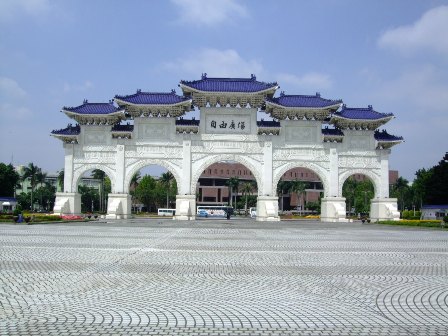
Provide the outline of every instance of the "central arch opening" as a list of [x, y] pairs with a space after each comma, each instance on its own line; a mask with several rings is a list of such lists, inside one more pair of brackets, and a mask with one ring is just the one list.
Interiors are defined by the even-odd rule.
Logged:
[[203, 217], [224, 217], [225, 207], [229, 207], [234, 215], [249, 216], [252, 209], [256, 209], [258, 191], [257, 182], [253, 172], [243, 164], [233, 161], [221, 161], [212, 164], [205, 168], [199, 178], [196, 187], [196, 206], [197, 204], [196, 215]]
[[355, 173], [348, 177], [344, 182], [342, 188], [342, 195], [346, 200], [346, 208], [347, 216], [353, 218], [358, 218], [369, 217], [370, 209], [370, 205], [371, 201], [375, 194], [374, 184], [370, 178], [366, 175], [358, 173]]
[[313, 172], [311, 169], [300, 167], [294, 167], [285, 172], [281, 177], [277, 184], [276, 191], [279, 198], [279, 211], [282, 216], [299, 215], [299, 216], [316, 215], [320, 215], [321, 199], [324, 194], [324, 187], [322, 182], [317, 173]]

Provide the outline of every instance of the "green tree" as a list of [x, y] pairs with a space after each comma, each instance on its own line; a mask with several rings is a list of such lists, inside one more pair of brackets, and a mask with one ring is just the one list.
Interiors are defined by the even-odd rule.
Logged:
[[244, 210], [246, 215], [247, 215], [248, 201], [248, 196], [251, 195], [255, 188], [254, 183], [252, 182], [245, 182], [242, 184], [241, 191], [245, 197], [245, 203]]
[[346, 199], [347, 210], [350, 214], [352, 212], [352, 208], [354, 207], [355, 196], [355, 192], [358, 185], [358, 183], [354, 177], [350, 176], [344, 183], [343, 186], [343, 190], [342, 194]]
[[428, 178], [426, 182], [426, 203], [429, 204], [439, 205], [442, 204], [448, 204], [448, 158], [441, 160], [437, 165], [431, 168], [432, 174]]
[[148, 175], [144, 175], [141, 179], [138, 185], [135, 190], [135, 197], [141, 202], [145, 205], [148, 211], [154, 210], [155, 206], [155, 202], [157, 195], [157, 190], [156, 192], [157, 185], [157, 181], [152, 177]]
[[171, 188], [171, 184], [174, 179], [174, 177], [172, 173], [168, 171], [168, 172], [163, 173], [160, 180], [163, 186], [165, 187], [166, 191], [166, 208], [169, 208], [169, 199]]
[[41, 168], [37, 167], [33, 163], [29, 163], [24, 169], [23, 175], [22, 176], [22, 180], [24, 181], [28, 179], [29, 179], [31, 188], [31, 211], [35, 210], [34, 209], [34, 191], [38, 182], [41, 172], [42, 174]]
[[106, 176], [105, 172], [99, 169], [94, 169], [93, 171], [92, 169], [91, 177], [100, 181], [99, 196], [99, 207], [100, 211], [104, 211], [107, 205], [105, 194], [105, 180], [107, 176]]
[[405, 201], [406, 197], [409, 193], [409, 182], [405, 179], [403, 177], [399, 177], [395, 183], [392, 187], [392, 194], [393, 196], [398, 198], [398, 204], [400, 205], [400, 209], [402, 212], [405, 208]]
[[16, 187], [17, 187], [20, 180], [20, 175], [16, 171], [12, 165], [13, 164], [8, 164], [0, 163], [0, 196], [9, 197], [13, 197], [15, 192]]
[[64, 179], [65, 175], [64, 173], [64, 169], [60, 170], [62, 171], [59, 171], [57, 179], [57, 183], [59, 187], [59, 189], [62, 193], [64, 190]]
[[290, 191], [297, 194], [298, 199], [299, 203], [301, 201], [301, 208], [303, 211], [304, 207], [304, 201], [302, 196], [303, 196], [307, 187], [307, 183], [306, 182], [295, 179], [296, 180], [291, 181], [291, 186]]
[[97, 189], [95, 188], [83, 185], [79, 185], [78, 187], [78, 191], [81, 195], [81, 211], [84, 212], [93, 212], [96, 211], [94, 210], [99, 208], [100, 202], [100, 197]]
[[[240, 181], [238, 177], [232, 177], [227, 180], [227, 184], [229, 187], [229, 204], [232, 208], [232, 200], [233, 192], [234, 190], [238, 191], [238, 186], [239, 188]], [[236, 195], [235, 197], [235, 207], [236, 205]]]
[[280, 208], [283, 213], [284, 208], [283, 195], [290, 192], [291, 190], [291, 181], [286, 181], [281, 179], [278, 183], [277, 186], [277, 194], [279, 197], [281, 202], [280, 207]]
[[31, 207], [31, 205], [30, 198], [31, 200], [30, 193], [23, 193], [23, 192], [18, 195], [16, 195], [16, 198], [19, 205], [22, 209], [30, 209]]
[[46, 183], [37, 188], [36, 193], [36, 197], [39, 201], [39, 206], [41, 209], [50, 210], [54, 204], [55, 198], [56, 188], [53, 186], [47, 183]]

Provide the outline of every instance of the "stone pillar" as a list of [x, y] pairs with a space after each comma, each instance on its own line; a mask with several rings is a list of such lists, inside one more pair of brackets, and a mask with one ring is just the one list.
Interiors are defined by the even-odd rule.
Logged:
[[74, 148], [75, 144], [64, 144], [65, 154], [64, 161], [64, 192], [77, 192], [77, 190], [72, 190], [73, 179], [74, 165]]
[[174, 217], [172, 218], [175, 220], [194, 220], [196, 216], [196, 199], [195, 195], [176, 195], [176, 213]]
[[380, 182], [378, 187], [377, 194], [371, 202], [370, 213], [370, 217], [371, 221], [390, 220], [399, 220], [400, 216], [397, 205], [397, 198], [389, 198], [389, 164], [388, 160], [390, 152], [390, 149], [382, 149], [380, 155]]
[[370, 214], [370, 218], [372, 222], [384, 220], [400, 220], [400, 214], [397, 208], [397, 198], [375, 198], [371, 200]]
[[257, 201], [257, 208], [256, 221], [279, 221], [280, 219], [278, 213], [278, 197], [270, 196], [258, 196]]
[[116, 155], [115, 174], [115, 184], [113, 192], [118, 193], [124, 193], [125, 187], [124, 188], [125, 170], [125, 146], [123, 145], [117, 145]]
[[56, 193], [55, 204], [53, 210], [54, 214], [63, 215], [81, 215], [81, 195], [76, 191], [77, 185], [74, 186], [75, 190], [73, 190], [73, 186], [75, 181], [73, 181], [74, 163], [74, 154], [75, 144], [64, 144], [65, 155], [64, 158], [64, 192]]
[[173, 219], [176, 220], [194, 220], [196, 215], [196, 195], [191, 193], [191, 140], [183, 140], [183, 154], [182, 169], [182, 173], [179, 190], [179, 195], [176, 195], [176, 213]]
[[257, 199], [257, 212], [256, 221], [279, 221], [280, 219], [278, 213], [278, 198], [273, 190], [273, 154], [272, 141], [267, 141], [264, 143], [263, 154], [262, 181], [261, 195]]
[[81, 215], [81, 195], [78, 193], [65, 192], [63, 193], [56, 193], [56, 198], [54, 207], [53, 212], [57, 215]]
[[113, 219], [126, 219], [132, 217], [131, 210], [132, 203], [132, 199], [131, 195], [127, 194], [117, 194], [109, 193], [108, 196], [108, 202], [107, 213], [106, 218]]
[[330, 149], [329, 156], [329, 160], [328, 189], [325, 193], [325, 197], [321, 201], [321, 221], [326, 222], [346, 222], [346, 209], [345, 198], [339, 195], [339, 166], [338, 153], [334, 144]]
[[321, 222], [347, 222], [346, 215], [346, 206], [344, 197], [326, 197], [321, 199]]

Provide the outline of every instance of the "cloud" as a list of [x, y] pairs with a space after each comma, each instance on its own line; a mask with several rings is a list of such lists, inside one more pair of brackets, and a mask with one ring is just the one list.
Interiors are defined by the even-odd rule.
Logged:
[[15, 99], [17, 98], [21, 98], [26, 96], [26, 94], [25, 90], [20, 87], [18, 83], [14, 80], [6, 77], [0, 77], [0, 96], [2, 99], [4, 101], [11, 98]]
[[236, 17], [244, 17], [248, 16], [248, 12], [245, 7], [239, 4], [234, 0], [170, 0], [179, 8], [180, 17], [179, 21], [182, 23], [191, 24], [198, 26], [212, 26], [231, 21]]
[[282, 74], [277, 75], [277, 79], [280, 85], [289, 85], [296, 89], [306, 90], [311, 91], [319, 91], [322, 89], [327, 89], [332, 87], [332, 81], [330, 76], [326, 74], [314, 72], [310, 72], [303, 75], [299, 76], [292, 74], [280, 73]]
[[86, 91], [94, 87], [93, 83], [91, 81], [87, 80], [84, 83], [80, 84], [74, 84], [64, 83], [63, 90], [66, 94], [67, 93], [75, 91], [81, 92]]
[[198, 78], [203, 72], [207, 73], [209, 77], [250, 77], [250, 74], [255, 74], [260, 75], [263, 71], [263, 67], [260, 61], [252, 59], [250, 60], [243, 59], [238, 53], [238, 52], [232, 49], [222, 50], [205, 48], [195, 52], [190, 52], [189, 54], [174, 61], [162, 64], [162, 69], [171, 71], [180, 72], [186, 75], [192, 75]]
[[[380, 99], [401, 106], [410, 106], [427, 112], [425, 114], [441, 113], [446, 114], [446, 106], [448, 106], [448, 86], [443, 71], [433, 65], [425, 65], [412, 69], [408, 69], [395, 79], [388, 81], [383, 81], [379, 82], [375, 94]], [[412, 111], [407, 112], [412, 114]]]
[[0, 22], [6, 22], [14, 20], [18, 16], [24, 13], [31, 16], [38, 17], [45, 14], [49, 12], [50, 8], [50, 0], [2, 0], [0, 3]]
[[1, 104], [0, 105], [0, 115], [3, 121], [4, 120], [10, 120], [21, 121], [26, 120], [32, 116], [32, 111], [26, 107], [22, 106], [18, 106], [15, 104], [7, 103], [3, 103]]
[[403, 26], [388, 30], [379, 37], [378, 44], [380, 47], [394, 49], [404, 53], [412, 52], [422, 50], [429, 50], [448, 55], [448, 40], [445, 35], [448, 30], [448, 6], [440, 6], [427, 11], [421, 18], [411, 25]]

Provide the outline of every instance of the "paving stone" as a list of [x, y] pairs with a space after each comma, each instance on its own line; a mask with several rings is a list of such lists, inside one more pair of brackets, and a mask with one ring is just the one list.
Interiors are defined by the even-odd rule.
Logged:
[[0, 331], [4, 335], [217, 335], [448, 335], [448, 231], [382, 226], [373, 224], [302, 222], [259, 223], [252, 220], [201, 220], [188, 222], [134, 219], [130, 220], [60, 225], [56, 224], [26, 226], [0, 225]]

